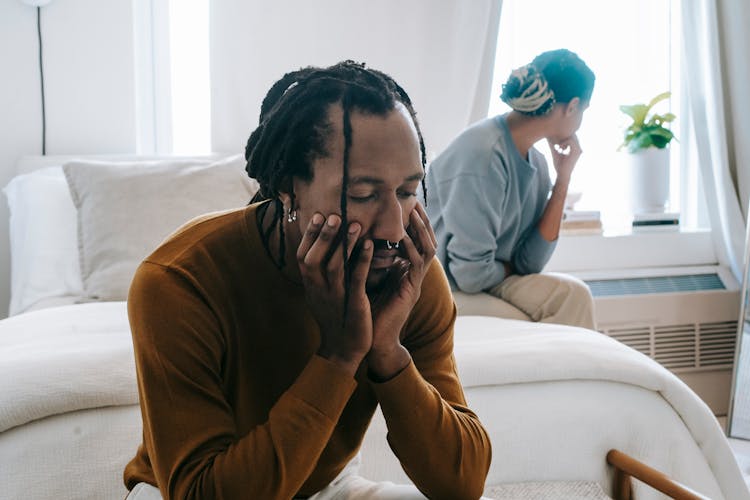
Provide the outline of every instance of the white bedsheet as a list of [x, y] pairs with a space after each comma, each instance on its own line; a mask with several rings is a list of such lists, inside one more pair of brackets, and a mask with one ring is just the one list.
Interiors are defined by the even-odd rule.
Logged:
[[[552, 415], [528, 414], [522, 427], [530, 427], [538, 422], [540, 440], [546, 435], [551, 446], [537, 448], [555, 450], [554, 442], [570, 443], [570, 447], [559, 450], [562, 456], [576, 457], [576, 439], [560, 439], [558, 434], [580, 435], [577, 439], [583, 448], [586, 441], [607, 443], [608, 447], [621, 449], [645, 460], [649, 454], [659, 461], [655, 466], [667, 474], [678, 473], [683, 482], [699, 486], [703, 480], [697, 452], [691, 457], [691, 448], [697, 448], [720, 489], [713, 498], [746, 499], [750, 496], [725, 436], [709, 407], [680, 379], [650, 358], [609, 337], [590, 330], [558, 325], [545, 325], [505, 319], [501, 329], [492, 317], [464, 316], [457, 319], [455, 352], [462, 383], [469, 394], [484, 386], [501, 384], [505, 390], [493, 396], [493, 400], [519, 401], [528, 396], [543, 400], [542, 405], [529, 400], [527, 407], [553, 408], [562, 392], [568, 399], [567, 404], [559, 401], [559, 409]], [[555, 417], [560, 424], [553, 432], [540, 426], [555, 421]], [[596, 415], [606, 416], [604, 420], [597, 420]], [[512, 459], [505, 467], [514, 467]], [[574, 425], [577, 417], [581, 425]], [[704, 484], [711, 482], [706, 476]]]
[[[750, 497], [727, 442], [710, 410], [685, 384], [651, 359], [601, 334], [576, 328], [493, 318], [464, 316], [457, 319], [455, 350], [457, 364], [468, 399], [493, 438], [493, 464], [490, 476], [493, 481], [519, 481], [537, 478], [566, 480], [581, 479], [598, 481], [606, 489], [608, 471], [602, 459], [608, 447], [634, 448], [657, 458], [668, 473], [689, 474], [686, 482], [696, 484], [717, 498], [741, 499]], [[23, 441], [24, 425], [55, 415], [66, 415], [93, 408], [134, 406], [138, 402], [132, 347], [124, 302], [79, 304], [29, 312], [0, 321], [0, 433], [11, 432], [13, 440], [0, 438], [0, 444]], [[363, 448], [364, 471], [371, 470], [375, 480], [386, 470], [388, 478], [393, 470], [380, 465], [383, 449], [387, 450], [382, 423], [376, 416]], [[36, 457], [24, 456], [31, 468]], [[626, 402], [633, 407], [617, 408], [618, 402]], [[137, 441], [124, 454], [134, 453]], [[29, 431], [28, 439], [34, 441], [38, 436]], [[0, 451], [0, 458], [14, 455]], [[571, 449], [560, 449], [561, 443]]]
[[[463, 385], [468, 388], [491, 384], [517, 384], [572, 380], [585, 380], [613, 382], [642, 388], [658, 394], [676, 411], [701, 447], [709, 462], [722, 463], [733, 458], [730, 447], [709, 407], [683, 382], [665, 368], [648, 357], [607, 336], [585, 329], [559, 325], [544, 325], [512, 320], [504, 320], [502, 347], [496, 358], [486, 353], [497, 351], [496, 345], [498, 336], [497, 324], [492, 318], [463, 316], [458, 318], [456, 327], [457, 335], [455, 350]], [[470, 331], [471, 335], [462, 336]]]
[[25, 313], [0, 321], [0, 432], [45, 417], [83, 409], [122, 405], [137, 404], [138, 398], [132, 344], [124, 301], [63, 306]]

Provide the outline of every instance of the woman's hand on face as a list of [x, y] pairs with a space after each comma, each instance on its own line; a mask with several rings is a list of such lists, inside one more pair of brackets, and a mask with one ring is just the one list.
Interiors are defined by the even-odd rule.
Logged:
[[[372, 319], [369, 300], [365, 292], [365, 285], [373, 253], [373, 242], [365, 239], [350, 266], [350, 278], [349, 299], [345, 320], [343, 306], [345, 297], [344, 253], [341, 243], [341, 217], [333, 213], [327, 218], [316, 212], [306, 228], [296, 254], [308, 304], [320, 328], [321, 341], [318, 354], [343, 366], [353, 374], [372, 345]], [[348, 253], [347, 260], [351, 255], [361, 231], [360, 223], [355, 222], [350, 224], [346, 233]]]
[[576, 133], [563, 140], [556, 143], [548, 139], [548, 141], [553, 161], [553, 165], [557, 173], [558, 179], [569, 181], [573, 170], [582, 152]]
[[367, 357], [369, 372], [381, 378], [388, 378], [396, 373], [388, 373], [404, 368], [410, 358], [400, 343], [400, 333], [413, 308], [420, 297], [423, 279], [436, 253], [437, 241], [424, 209], [418, 202], [410, 216], [407, 233], [401, 242], [404, 250], [406, 262], [394, 264], [383, 290], [378, 296], [373, 298], [373, 337], [372, 348]]

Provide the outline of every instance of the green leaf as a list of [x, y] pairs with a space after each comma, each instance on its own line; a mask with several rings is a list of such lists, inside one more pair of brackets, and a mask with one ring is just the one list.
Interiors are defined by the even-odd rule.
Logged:
[[629, 150], [631, 153], [643, 149], [645, 149], [653, 145], [652, 135], [643, 133], [645, 134], [640, 134], [636, 137], [631, 142], [629, 146]]
[[676, 119], [676, 115], [670, 112], [663, 115], [660, 115], [663, 122], [667, 123], [671, 123], [672, 122]]
[[654, 105], [663, 100], [667, 99], [671, 96], [671, 92], [667, 91], [658, 95], [651, 100], [648, 105], [648, 109], [652, 108]]
[[663, 125], [672, 122], [677, 118], [674, 114], [669, 112], [664, 114], [653, 113], [649, 117], [649, 112], [653, 106], [671, 96], [671, 92], [667, 91], [660, 94], [649, 101], [648, 105], [643, 104], [621, 105], [620, 110], [632, 118], [633, 122], [624, 130], [624, 140], [617, 150], [625, 148], [631, 153], [652, 147], [665, 148], [674, 137], [674, 133]]
[[643, 104], [636, 104], [634, 105], [621, 105], [619, 109], [632, 118], [635, 125], [643, 125], [646, 115], [648, 111], [648, 107]]
[[653, 136], [657, 136], [662, 137], [668, 140], [672, 140], [673, 134], [670, 130], [665, 128], [659, 127], [660, 128], [655, 128], [651, 130], [649, 130], [649, 134]]

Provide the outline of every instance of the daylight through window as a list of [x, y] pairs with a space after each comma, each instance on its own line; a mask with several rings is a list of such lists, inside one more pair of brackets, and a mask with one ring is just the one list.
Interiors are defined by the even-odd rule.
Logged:
[[[666, 0], [631, 0], [623, 1], [577, 0], [503, 0], [493, 85], [488, 115], [492, 116], [510, 110], [499, 98], [501, 87], [512, 69], [527, 63], [543, 51], [565, 47], [577, 53], [596, 73], [596, 83], [590, 107], [586, 112], [578, 135], [584, 152], [574, 172], [570, 190], [583, 193], [577, 208], [601, 211], [606, 231], [624, 230], [630, 224], [629, 179], [623, 152], [618, 151], [628, 119], [619, 109], [619, 105], [646, 102], [658, 94], [668, 90], [672, 92], [672, 98], [656, 107], [661, 112], [670, 111], [678, 116], [672, 128], [680, 142], [672, 142], [670, 181], [670, 211], [682, 212], [682, 228], [701, 226], [694, 206], [698, 198], [697, 174], [681, 158], [680, 152], [690, 138], [680, 130], [687, 113], [682, 112], [683, 92], [680, 83], [680, 23], [679, 2]], [[538, 143], [537, 148], [547, 156], [553, 178], [554, 174], [546, 143]]]

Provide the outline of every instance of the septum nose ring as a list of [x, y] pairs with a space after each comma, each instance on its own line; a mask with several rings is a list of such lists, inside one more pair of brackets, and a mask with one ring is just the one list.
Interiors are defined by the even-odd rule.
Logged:
[[391, 243], [389, 240], [386, 240], [386, 243], [387, 249], [398, 249], [399, 247], [400, 242]]

